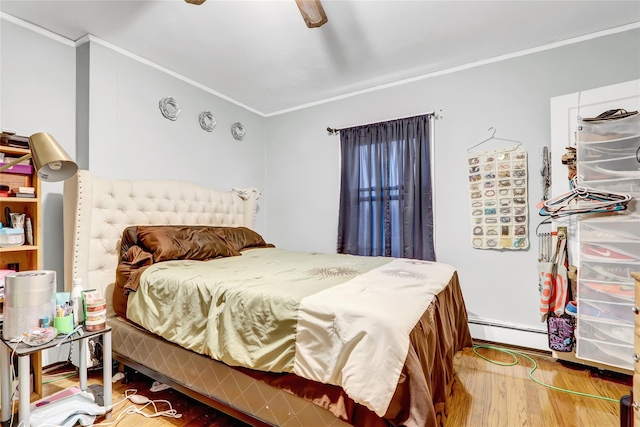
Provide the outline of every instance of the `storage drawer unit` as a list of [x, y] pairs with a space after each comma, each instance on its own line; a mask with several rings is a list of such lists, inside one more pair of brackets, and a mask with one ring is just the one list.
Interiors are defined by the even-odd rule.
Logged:
[[640, 270], [640, 217], [633, 214], [585, 215], [581, 216], [578, 224], [580, 265], [578, 271], [577, 300], [578, 300], [576, 357], [630, 370], [634, 369], [633, 355], [635, 290], [632, 272]]
[[637, 151], [640, 146], [640, 113], [626, 118], [611, 121], [589, 122], [580, 121], [578, 128], [577, 172], [578, 176], [578, 184], [590, 188], [626, 193], [634, 197], [640, 197], [640, 164], [636, 159]]

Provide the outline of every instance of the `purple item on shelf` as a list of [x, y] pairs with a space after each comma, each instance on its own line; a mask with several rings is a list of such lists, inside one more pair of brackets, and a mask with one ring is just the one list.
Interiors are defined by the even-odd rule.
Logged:
[[[12, 166], [12, 167], [2, 171], [4, 173], [9, 173], [18, 174], [29, 175], [33, 174], [34, 169], [32, 165], [17, 164], [17, 165]], [[5, 163], [0, 163], [0, 167], [5, 165]]]

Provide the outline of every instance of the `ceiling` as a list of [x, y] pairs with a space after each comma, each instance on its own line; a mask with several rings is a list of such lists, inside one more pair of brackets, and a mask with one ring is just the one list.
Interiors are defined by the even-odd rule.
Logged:
[[640, 2], [636, 0], [624, 1], [478, 1], [322, 0], [329, 22], [319, 28], [310, 29], [306, 27], [294, 0], [209, 0], [199, 7], [179, 0], [150, 1], [48, 0], [44, 1], [2, 0], [0, 6], [2, 12], [46, 29], [74, 41], [88, 33], [116, 46], [180, 74], [264, 115], [269, 115], [394, 82], [629, 24], [640, 22]]

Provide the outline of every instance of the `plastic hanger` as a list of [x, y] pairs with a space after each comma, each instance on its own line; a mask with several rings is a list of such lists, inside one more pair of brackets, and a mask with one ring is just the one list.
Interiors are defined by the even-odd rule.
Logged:
[[539, 213], [543, 216], [559, 217], [576, 214], [589, 213], [609, 212], [625, 210], [629, 201], [631, 200], [631, 196], [627, 194], [604, 191], [578, 186], [575, 177], [572, 181], [572, 190], [549, 200], [544, 201], [541, 209]]
[[497, 131], [494, 127], [490, 127], [488, 130], [489, 132], [493, 131], [490, 137], [468, 148], [467, 151], [468, 152], [474, 148], [479, 146], [484, 143], [494, 139], [497, 140], [517, 143], [516, 147], [513, 148], [514, 150], [521, 145], [521, 141], [514, 140], [495, 137], [495, 135]]

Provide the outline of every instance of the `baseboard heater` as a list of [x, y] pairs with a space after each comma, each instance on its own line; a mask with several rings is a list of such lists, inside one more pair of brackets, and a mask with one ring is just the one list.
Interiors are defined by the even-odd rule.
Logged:
[[547, 335], [547, 330], [542, 328], [536, 328], [529, 326], [516, 324], [504, 323], [476, 318], [469, 318], [468, 323], [477, 325], [495, 327], [514, 330], [520, 331], [540, 334]]

